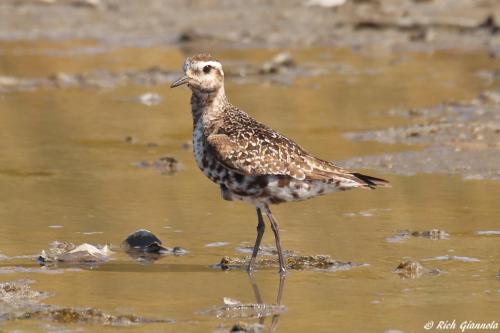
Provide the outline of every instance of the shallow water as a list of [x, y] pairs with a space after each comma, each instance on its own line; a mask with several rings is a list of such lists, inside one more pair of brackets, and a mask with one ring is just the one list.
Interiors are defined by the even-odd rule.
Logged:
[[[221, 200], [219, 190], [198, 171], [190, 152], [181, 147], [191, 136], [188, 90], [159, 85], [151, 87], [131, 85], [107, 89], [45, 89], [0, 94], [0, 234], [0, 253], [8, 256], [35, 255], [54, 240], [118, 245], [131, 232], [142, 227], [151, 230], [168, 246], [180, 246], [191, 251], [185, 256], [163, 258], [152, 265], [140, 265], [119, 251], [113, 260], [98, 267], [59, 274], [15, 273], [0, 275], [0, 281], [28, 278], [36, 281], [33, 288], [53, 293], [44, 303], [81, 307], [97, 307], [112, 313], [134, 313], [142, 316], [175, 319], [173, 324], [144, 324], [126, 328], [130, 332], [212, 332], [222, 325], [228, 330], [235, 321], [198, 314], [202, 310], [221, 304], [224, 296], [247, 303], [256, 302], [248, 275], [239, 271], [223, 272], [209, 268], [225, 255], [238, 256], [237, 247], [254, 242], [256, 222], [254, 209], [243, 204]], [[281, 225], [283, 246], [303, 254], [328, 254], [336, 259], [370, 264], [350, 270], [331, 273], [312, 271], [290, 271], [285, 281], [283, 303], [289, 310], [278, 318], [277, 332], [383, 332], [390, 329], [418, 333], [428, 321], [448, 320], [489, 322], [498, 319], [500, 290], [497, 277], [500, 257], [499, 236], [477, 234], [482, 230], [498, 230], [500, 183], [496, 181], [468, 181], [445, 175], [419, 175], [407, 177], [366, 171], [391, 180], [392, 189], [340, 193], [304, 202], [277, 206], [273, 210]], [[390, 108], [430, 106], [446, 100], [471, 99], [490, 85], [475, 74], [477, 70], [492, 68], [497, 65], [484, 54], [446, 52], [431, 54], [360, 54], [347, 50], [293, 50], [297, 62], [321, 65], [344, 64], [350, 71], [297, 79], [289, 85], [226, 82], [226, 91], [231, 101], [264, 122], [300, 142], [303, 147], [322, 158], [339, 160], [357, 156], [406, 149], [401, 145], [346, 141], [341, 135], [348, 131], [387, 127], [405, 120], [386, 115]], [[140, 69], [156, 65], [179, 70], [184, 56], [177, 49], [118, 49], [77, 54], [68, 51], [94, 44], [86, 42], [63, 43], [1, 43], [0, 75], [22, 77], [43, 77], [58, 72], [83, 72], [95, 69]], [[446, 255], [478, 258], [479, 262], [447, 261], [422, 261], [427, 267], [440, 269], [443, 274], [404, 280], [392, 272], [405, 257], [420, 260]], [[135, 163], [166, 155], [177, 157], [183, 169], [173, 176], [162, 176], [157, 170], [136, 168]], [[275, 303], [279, 279], [275, 269], [256, 272], [256, 281], [266, 303]], [[447, 240], [411, 238], [395, 244], [386, 239], [404, 229], [415, 230], [444, 229], [451, 235]], [[218, 59], [261, 62], [277, 52], [266, 50], [218, 51]], [[32, 321], [1, 322], [0, 330], [53, 331], [64, 327], [56, 323]], [[146, 92], [155, 92], [165, 98], [160, 105], [149, 107], [131, 100]], [[66, 328], [73, 330], [112, 332], [123, 328], [73, 324]], [[36, 268], [35, 262], [28, 258], [0, 261], [2, 267], [15, 265]], [[274, 244], [271, 231], [264, 236], [264, 244]], [[206, 247], [213, 242], [229, 242], [226, 246]], [[128, 135], [138, 140], [133, 144], [125, 142]]]

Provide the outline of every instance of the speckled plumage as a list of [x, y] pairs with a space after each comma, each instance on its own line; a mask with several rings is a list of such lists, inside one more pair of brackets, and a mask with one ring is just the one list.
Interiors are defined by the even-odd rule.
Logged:
[[185, 76], [172, 84], [173, 88], [186, 82], [193, 92], [191, 101], [193, 120], [193, 148], [196, 161], [199, 167], [208, 178], [220, 185], [223, 198], [227, 200], [241, 200], [256, 205], [259, 215], [261, 207], [270, 214], [268, 205], [291, 201], [303, 200], [327, 193], [359, 187], [371, 188], [388, 183], [384, 180], [348, 171], [336, 166], [330, 162], [312, 156], [293, 141], [257, 121], [240, 109], [230, 104], [225, 95], [223, 79], [224, 75], [221, 64], [208, 55], [198, 55], [187, 59], [184, 65]]

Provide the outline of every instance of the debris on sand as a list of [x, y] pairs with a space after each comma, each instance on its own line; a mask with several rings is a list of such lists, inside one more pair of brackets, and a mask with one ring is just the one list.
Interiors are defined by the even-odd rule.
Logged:
[[156, 261], [164, 255], [182, 255], [187, 253], [187, 250], [177, 246], [172, 248], [169, 248], [162, 245], [162, 241], [150, 231], [145, 229], [139, 229], [131, 234], [122, 242], [122, 246], [127, 253], [133, 258], [138, 261], [146, 263], [150, 263]]
[[398, 265], [394, 271], [396, 273], [402, 278], [407, 279], [413, 279], [418, 278], [425, 274], [438, 275], [442, 272], [438, 269], [430, 269], [423, 266], [420, 262], [416, 261], [409, 260], [405, 260]]
[[449, 239], [450, 235], [444, 230], [434, 229], [423, 231], [417, 231], [403, 230], [398, 232], [394, 235], [385, 239], [389, 242], [396, 243], [411, 238], [409, 237], [414, 237], [427, 238], [433, 240], [438, 240]]
[[180, 170], [180, 164], [176, 158], [169, 156], [164, 156], [159, 158], [154, 161], [143, 161], [136, 163], [136, 167], [145, 169], [149, 168], [153, 168], [159, 171], [161, 175], [172, 175], [176, 173]]
[[39, 310], [26, 312], [18, 316], [18, 319], [37, 319], [48, 320], [63, 324], [83, 323], [116, 326], [127, 326], [140, 323], [172, 323], [176, 321], [169, 319], [154, 319], [137, 316], [133, 314], [128, 314], [116, 315], [110, 314], [98, 309], [92, 308], [70, 308], [44, 307]]
[[[318, 270], [330, 272], [348, 270], [355, 267], [365, 266], [368, 264], [364, 264], [349, 262], [343, 262], [331, 259], [331, 257], [327, 255], [318, 255], [308, 256], [292, 255], [290, 256], [285, 256], [285, 265], [287, 269], [296, 270]], [[215, 267], [225, 270], [242, 269], [246, 269], [251, 257], [239, 258], [235, 257], [235, 258], [225, 256], [221, 260], [219, 264], [215, 265]], [[258, 257], [254, 266], [258, 269], [273, 268], [278, 267], [278, 258]]]
[[444, 230], [434, 229], [430, 229], [432, 230], [420, 231], [415, 231], [411, 232], [411, 236], [416, 237], [420, 237], [427, 238], [435, 240], [442, 239], [447, 239], [449, 238], [449, 234]]
[[109, 260], [111, 252], [107, 245], [97, 245], [97, 246], [86, 243], [80, 244], [78, 246], [72, 243], [55, 241], [56, 242], [51, 243], [49, 249], [43, 250], [40, 256], [38, 257], [37, 262], [43, 265], [60, 262], [62, 263], [79, 264], [92, 264], [105, 262]]
[[223, 305], [215, 306], [209, 309], [200, 312], [200, 314], [214, 316], [220, 319], [254, 318], [261, 318], [279, 314], [281, 314], [286, 311], [286, 307], [284, 305], [280, 305], [257, 303], [243, 303], [227, 298], [223, 298]]
[[31, 284], [34, 282], [30, 280], [17, 280], [15, 281], [9, 281], [0, 283], [0, 320], [11, 320], [16, 319], [18, 311], [26, 310], [32, 308], [38, 308], [41, 300], [49, 296], [48, 293], [31, 289]]

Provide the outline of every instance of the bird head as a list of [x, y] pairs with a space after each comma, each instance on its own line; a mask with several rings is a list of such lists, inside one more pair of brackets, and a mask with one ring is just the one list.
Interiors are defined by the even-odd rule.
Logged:
[[223, 86], [224, 80], [224, 73], [222, 69], [222, 65], [216, 60], [209, 55], [205, 54], [200, 54], [187, 58], [183, 67], [184, 75], [173, 82], [172, 81], [171, 88], [173, 88], [185, 84], [194, 92], [209, 93], [217, 92]]

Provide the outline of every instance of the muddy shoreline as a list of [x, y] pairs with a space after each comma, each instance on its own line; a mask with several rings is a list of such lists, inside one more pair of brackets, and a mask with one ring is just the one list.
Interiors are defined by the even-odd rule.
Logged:
[[414, 148], [404, 152], [358, 157], [340, 163], [344, 166], [350, 168], [359, 168], [376, 169], [387, 172], [405, 175], [414, 175], [418, 173], [443, 174], [460, 174], [465, 180], [500, 179], [500, 171], [498, 167], [500, 163], [500, 91], [485, 91], [472, 101], [445, 103], [433, 107], [420, 109], [394, 110], [388, 112], [407, 118], [409, 124], [404, 126], [371, 131], [346, 133], [345, 137], [351, 140], [360, 141], [375, 141], [388, 144], [404, 144]]
[[500, 8], [494, 0], [475, 2], [462, 0], [450, 1], [390, 1], [350, 0], [339, 6], [333, 6], [327, 1], [310, 1], [300, 0], [276, 2], [246, 1], [247, 2], [179, 1], [147, 0], [143, 1], [99, 0], [88, 1], [60, 0], [7, 0], [0, 3], [0, 40], [32, 40], [36, 39], [69, 40], [79, 39], [100, 41], [108, 46], [133, 46], [176, 45], [181, 47], [188, 53], [209, 49], [224, 48], [261, 48], [337, 46], [348, 46], [356, 49], [383, 50], [431, 51], [441, 49], [455, 49], [484, 50], [494, 57], [500, 57]]

